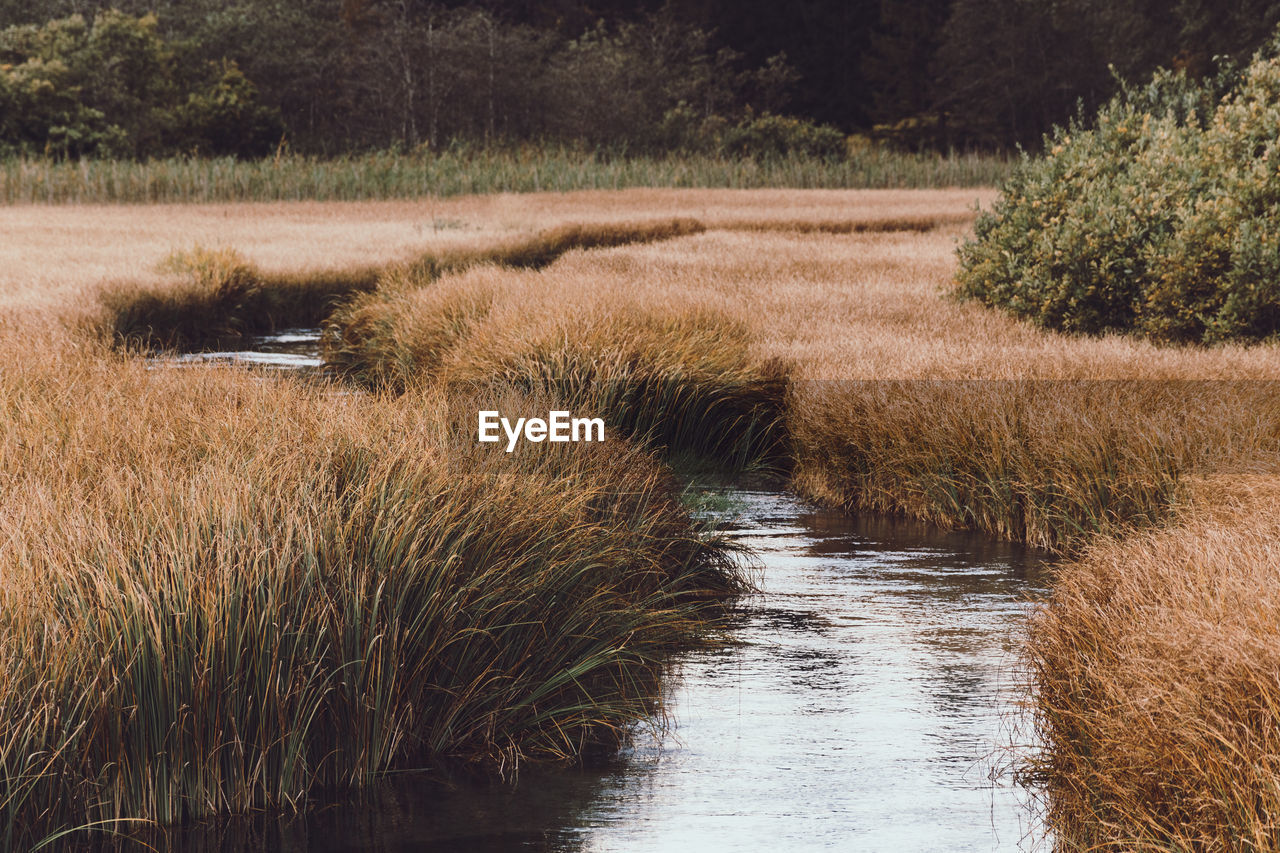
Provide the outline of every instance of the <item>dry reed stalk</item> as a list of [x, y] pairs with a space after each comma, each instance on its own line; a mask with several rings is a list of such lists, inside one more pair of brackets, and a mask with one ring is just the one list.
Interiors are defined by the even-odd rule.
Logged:
[[1066, 849], [1115, 850], [1276, 850], [1280, 842], [1280, 605], [1273, 592], [1280, 584], [1280, 476], [1237, 474], [1189, 482], [1186, 501], [1169, 527], [1100, 541], [1057, 572], [1052, 597], [1032, 621], [1026, 655], [1035, 685], [1031, 711], [1046, 751], [1029, 772], [1047, 787], [1049, 824]]

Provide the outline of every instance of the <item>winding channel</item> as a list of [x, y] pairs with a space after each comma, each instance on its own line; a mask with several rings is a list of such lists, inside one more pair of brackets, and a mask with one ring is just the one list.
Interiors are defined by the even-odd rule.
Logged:
[[1033, 600], [1044, 591], [1043, 558], [1016, 545], [903, 520], [864, 517], [812, 507], [784, 492], [729, 490], [722, 514], [730, 534], [749, 549], [760, 592], [741, 602], [727, 645], [682, 655], [666, 682], [667, 726], [637, 735], [633, 746], [605, 769], [522, 772], [514, 785], [423, 774], [393, 779], [353, 800], [285, 818], [264, 817], [170, 831], [176, 849], [311, 851], [699, 851], [1005, 851], [1038, 847], [1034, 798], [1009, 780], [1010, 745], [1018, 742], [1016, 640]]

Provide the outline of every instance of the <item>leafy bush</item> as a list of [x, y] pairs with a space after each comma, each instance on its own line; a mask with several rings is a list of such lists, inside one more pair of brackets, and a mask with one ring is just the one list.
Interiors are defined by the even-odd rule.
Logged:
[[831, 159], [840, 159], [846, 153], [846, 137], [838, 129], [804, 119], [763, 112], [758, 115], [749, 109], [735, 124], [719, 114], [703, 116], [684, 102], [664, 114], [658, 130], [658, 148], [662, 149], [707, 154], [740, 156], [758, 159], [774, 159], [796, 154]]
[[1238, 75], [1226, 68], [1215, 77], [1195, 83], [1180, 72], [1160, 72], [1147, 87], [1127, 89], [1100, 109], [1090, 127], [1081, 119], [1047, 137], [1044, 156], [1024, 159], [1004, 186], [1001, 200], [977, 222], [975, 239], [960, 249], [959, 292], [1051, 328], [1089, 333], [1126, 331], [1160, 341], [1215, 341], [1270, 338], [1280, 329], [1280, 60], [1274, 46]]
[[174, 110], [177, 135], [185, 143], [183, 147], [205, 155], [254, 157], [268, 153], [282, 137], [283, 127], [278, 111], [258, 103], [258, 90], [233, 61], [224, 60], [219, 63], [210, 63], [213, 79], [209, 86], [190, 92], [185, 103]]
[[8, 27], [0, 31], [0, 155], [40, 155], [59, 158], [138, 156], [189, 150], [215, 154], [259, 155], [267, 152], [281, 135], [279, 113], [258, 103], [256, 88], [231, 61], [190, 67], [160, 35], [155, 15], [135, 17], [110, 9], [98, 14], [91, 23], [79, 15], [35, 25]]

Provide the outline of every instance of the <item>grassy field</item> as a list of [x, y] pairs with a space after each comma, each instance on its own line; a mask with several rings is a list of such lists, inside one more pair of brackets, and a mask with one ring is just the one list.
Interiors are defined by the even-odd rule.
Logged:
[[533, 146], [510, 151], [448, 150], [436, 154], [408, 155], [390, 153], [325, 159], [289, 156], [253, 161], [187, 158], [144, 162], [16, 160], [0, 162], [0, 203], [190, 203], [297, 200], [342, 201], [404, 199], [512, 192], [560, 192], [635, 188], [723, 188], [752, 189], [774, 187], [820, 189], [991, 186], [1008, 174], [1011, 160], [1003, 156], [972, 154], [908, 154], [870, 145], [837, 160], [797, 154], [763, 160], [699, 155], [637, 156], [604, 156], [559, 148]]
[[[777, 475], [806, 497], [854, 509], [897, 512], [1046, 546], [1070, 554], [1026, 644], [1049, 755], [1032, 770], [1046, 783], [1057, 837], [1121, 849], [1275, 849], [1274, 732], [1280, 728], [1274, 625], [1265, 596], [1276, 558], [1268, 505], [1280, 472], [1280, 347], [1185, 348], [1054, 334], [950, 296], [957, 244], [991, 190], [634, 190], [400, 202], [0, 208], [0, 228], [15, 237], [0, 249], [0, 405], [7, 413], [0, 441], [7, 677], [0, 749], [9, 825], [36, 838], [48, 803], [72, 803], [60, 819], [156, 818], [298, 801], [313, 784], [354, 784], [420, 754], [456, 754], [499, 765], [518, 757], [576, 757], [644, 715], [662, 654], [714, 628], [715, 606], [741, 582], [678, 505], [659, 453], [670, 448]], [[268, 324], [324, 318], [328, 360], [371, 394], [227, 370], [150, 370], [120, 342], [192, 341], [214, 304], [219, 335], [254, 327], [262, 305], [292, 305]], [[527, 412], [554, 401], [603, 416], [629, 437], [599, 451], [480, 448], [469, 431], [482, 399]], [[564, 664], [529, 670], [520, 650], [551, 642]], [[134, 763], [161, 748], [194, 760], [164, 767]], [[409, 679], [392, 663], [433, 659], [449, 661]], [[539, 600], [574, 602], [546, 620]]]

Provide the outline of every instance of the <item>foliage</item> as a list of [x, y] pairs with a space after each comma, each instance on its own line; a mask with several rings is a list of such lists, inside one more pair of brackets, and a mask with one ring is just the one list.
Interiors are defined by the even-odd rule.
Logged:
[[[1214, 56], [1245, 60], [1280, 22], [1278, 0], [1240, 0], [1227, 6], [1207, 0], [1057, 0], [811, 0], [798, 4], [719, 0], [662, 4], [649, 0], [558, 0], [554, 4], [477, 0], [241, 0], [30, 0], [0, 0], [0, 27], [43, 28], [78, 13], [90, 22], [110, 13], [133, 21], [154, 13], [153, 32], [174, 66], [155, 79], [170, 87], [164, 111], [185, 103], [190, 92], [216, 88], [222, 63], [234, 62], [282, 128], [261, 137], [278, 146], [283, 131], [294, 150], [328, 155], [427, 143], [438, 150], [457, 140], [572, 140], [624, 149], [649, 148], [663, 115], [684, 101], [701, 117], [724, 116], [736, 123], [750, 106], [756, 113], [787, 114], [846, 132], [892, 129], [885, 137], [904, 147], [935, 150], [1037, 146], [1043, 134], [1072, 115], [1079, 101], [1092, 112], [1118, 90], [1109, 65], [1129, 79], [1144, 79], [1160, 66], [1183, 68], [1193, 77], [1211, 70]], [[71, 113], [62, 125], [79, 131], [50, 144], [50, 153], [115, 152], [152, 157], [192, 141], [98, 139], [101, 129], [147, 118], [139, 103], [112, 97], [101, 117]], [[224, 134], [202, 136], [199, 151], [231, 151]], [[249, 131], [230, 135], [260, 153], [267, 143]], [[113, 41], [113, 47], [134, 56], [136, 37]], [[129, 92], [109, 73], [98, 89]], [[18, 149], [43, 152], [45, 137]], [[115, 116], [116, 107], [130, 110], [128, 121]]]
[[0, 152], [65, 158], [157, 155], [182, 150], [199, 150], [216, 154], [261, 154], [280, 132], [275, 113], [256, 102], [256, 89], [232, 62], [208, 67], [203, 74], [184, 74], [175, 49], [160, 36], [156, 16], [133, 17], [111, 9], [98, 14], [91, 24], [78, 14], [39, 25], [14, 26], [0, 32]]
[[685, 152], [723, 156], [741, 156], [765, 160], [797, 155], [821, 158], [841, 158], [846, 152], [845, 135], [835, 128], [798, 118], [775, 115], [767, 112], [757, 115], [750, 110], [736, 123], [720, 115], [702, 116], [682, 101], [678, 106], [666, 112], [659, 126], [659, 135], [664, 147]]
[[1240, 75], [1224, 72], [1199, 84], [1179, 72], [1161, 72], [1147, 87], [1125, 90], [1100, 110], [1091, 126], [1079, 119], [1048, 137], [1044, 156], [1024, 159], [1005, 185], [1002, 200], [978, 221], [975, 239], [962, 248], [959, 292], [1054, 329], [1092, 333], [1127, 330], [1156, 340], [1217, 342], [1234, 338], [1261, 339], [1280, 331], [1280, 248], [1275, 237], [1280, 219], [1280, 133], [1280, 58], [1263, 53]]
[[257, 88], [243, 73], [234, 61], [225, 60], [213, 64], [213, 81], [208, 87], [190, 92], [185, 103], [175, 109], [175, 129], [182, 149], [212, 156], [252, 156], [264, 154], [282, 137], [283, 129], [278, 113], [258, 102]]

